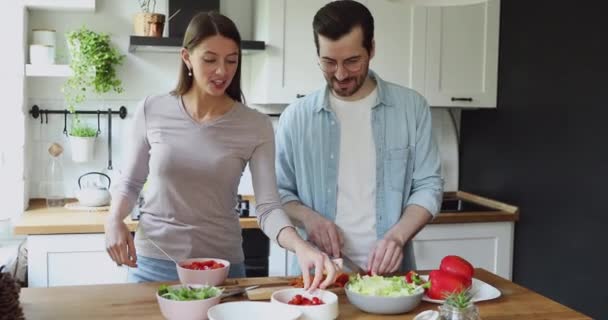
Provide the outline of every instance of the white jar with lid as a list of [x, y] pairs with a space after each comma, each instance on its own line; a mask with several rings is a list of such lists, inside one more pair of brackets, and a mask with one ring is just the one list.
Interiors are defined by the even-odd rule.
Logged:
[[55, 47], [53, 46], [36, 44], [32, 44], [29, 48], [29, 55], [31, 64], [44, 65], [55, 64]]
[[56, 45], [56, 34], [55, 30], [49, 29], [33, 29], [32, 32], [32, 39], [31, 44], [42, 45], [52, 46], [55, 47]]

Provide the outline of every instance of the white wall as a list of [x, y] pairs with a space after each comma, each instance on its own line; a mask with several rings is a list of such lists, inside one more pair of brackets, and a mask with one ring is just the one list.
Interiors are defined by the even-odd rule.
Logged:
[[10, 234], [10, 219], [15, 217], [23, 208], [25, 187], [23, 175], [24, 169], [24, 156], [23, 149], [25, 145], [24, 117], [21, 109], [24, 97], [24, 90], [23, 51], [21, 47], [23, 30], [25, 22], [24, 13], [19, 1], [10, 1], [2, 4], [4, 16], [0, 21], [0, 30], [2, 30], [3, 45], [11, 50], [3, 50], [0, 61], [0, 66], [2, 81], [0, 88], [0, 96], [4, 98], [0, 104], [0, 200], [2, 206], [0, 210], [0, 248]]

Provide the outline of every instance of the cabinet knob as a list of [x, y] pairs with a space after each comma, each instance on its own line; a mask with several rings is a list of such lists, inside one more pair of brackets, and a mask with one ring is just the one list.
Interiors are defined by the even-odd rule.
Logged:
[[296, 94], [296, 98], [301, 98], [305, 96], [304, 94]]
[[463, 101], [472, 102], [473, 100], [473, 98], [469, 97], [451, 97], [451, 101]]

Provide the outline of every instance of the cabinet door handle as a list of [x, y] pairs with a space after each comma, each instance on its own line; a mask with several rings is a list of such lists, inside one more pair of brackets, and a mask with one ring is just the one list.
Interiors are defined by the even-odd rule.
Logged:
[[305, 96], [304, 94], [296, 94], [296, 98], [301, 98]]
[[469, 97], [451, 97], [451, 101], [463, 101], [472, 102], [473, 100], [473, 98]]

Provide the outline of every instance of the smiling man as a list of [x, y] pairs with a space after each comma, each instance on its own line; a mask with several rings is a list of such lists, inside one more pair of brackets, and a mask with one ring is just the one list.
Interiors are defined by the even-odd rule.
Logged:
[[277, 154], [276, 167], [279, 190], [285, 210], [311, 242], [331, 256], [347, 256], [360, 266], [378, 275], [403, 270], [416, 269], [411, 240], [416, 233], [438, 213], [441, 201], [443, 181], [440, 175], [440, 160], [436, 143], [432, 137], [430, 109], [424, 98], [415, 91], [383, 80], [368, 67], [375, 53], [373, 16], [365, 6], [355, 1], [343, 0], [330, 2], [317, 12], [313, 21], [314, 38], [319, 59], [318, 65], [327, 83], [323, 88], [291, 104], [282, 114], [277, 131]]

